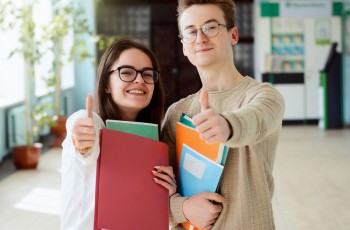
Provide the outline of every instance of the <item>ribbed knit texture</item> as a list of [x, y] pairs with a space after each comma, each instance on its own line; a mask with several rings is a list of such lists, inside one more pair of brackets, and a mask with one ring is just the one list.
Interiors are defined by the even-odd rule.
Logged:
[[[284, 109], [284, 101], [280, 93], [270, 85], [266, 83], [260, 83], [249, 77], [245, 77], [240, 83], [228, 90], [217, 92], [209, 92], [209, 106], [222, 115], [231, 123], [233, 130], [233, 137], [224, 143], [230, 147], [220, 186], [219, 192], [225, 199], [222, 211], [213, 228], [219, 230], [234, 230], [238, 229], [251, 230], [270, 230], [275, 229], [271, 200], [273, 195], [274, 185], [272, 172], [278, 140], [282, 124]], [[175, 125], [183, 111], [191, 117], [200, 112], [199, 92], [183, 99], [169, 107], [164, 120], [161, 139], [169, 145], [171, 165], [175, 163]], [[181, 208], [185, 198], [178, 194], [174, 194], [170, 200], [170, 222], [174, 229], [184, 229], [178, 224], [187, 221]]]

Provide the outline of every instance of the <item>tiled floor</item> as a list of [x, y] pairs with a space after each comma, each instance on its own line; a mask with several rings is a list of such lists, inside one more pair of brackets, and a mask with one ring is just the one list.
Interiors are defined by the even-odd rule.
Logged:
[[274, 173], [276, 186], [273, 202], [277, 229], [288, 230], [341, 230], [350, 229], [350, 129], [343, 130], [319, 131], [316, 126], [311, 128], [299, 127], [284, 127], [281, 138], [275, 163]]
[[[327, 131], [321, 131], [315, 126], [287, 126], [283, 128], [274, 169], [276, 187], [273, 202], [276, 226], [277, 230], [342, 230], [349, 229], [350, 223], [350, 129]], [[54, 230], [59, 229], [59, 199], [60, 177], [60, 149], [53, 149], [42, 156], [38, 170], [26, 171], [18, 171], [6, 177], [0, 181], [0, 230], [36, 230], [47, 229]]]
[[60, 199], [60, 182], [61, 176], [60, 172], [61, 154], [59, 149], [53, 149], [42, 155], [39, 165], [37, 170], [19, 170], [11, 174], [0, 181], [0, 230], [53, 230], [60, 229], [59, 207]]

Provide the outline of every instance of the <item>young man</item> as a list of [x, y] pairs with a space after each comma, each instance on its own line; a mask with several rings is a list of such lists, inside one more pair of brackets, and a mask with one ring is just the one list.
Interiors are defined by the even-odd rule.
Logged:
[[182, 197], [178, 192], [170, 198], [170, 222], [174, 229], [182, 229], [180, 223], [189, 221], [194, 225], [203, 229], [216, 229], [223, 230], [242, 229], [251, 230], [255, 229], [268, 230], [275, 229], [271, 201], [273, 195], [274, 183], [272, 173], [273, 165], [284, 112], [284, 99], [270, 84], [260, 83], [248, 76], [244, 76], [235, 68], [232, 48], [238, 41], [238, 30], [234, 25], [235, 6], [232, 0], [178, 0], [178, 21], [181, 39], [183, 46], [183, 53], [198, 70], [203, 87], [200, 91], [183, 99], [169, 107], [163, 123], [162, 139], [169, 144], [170, 152], [170, 161], [175, 164], [175, 126], [182, 112], [192, 117], [201, 137], [209, 143], [221, 142], [230, 147], [218, 193], [202, 193], [189, 197]]

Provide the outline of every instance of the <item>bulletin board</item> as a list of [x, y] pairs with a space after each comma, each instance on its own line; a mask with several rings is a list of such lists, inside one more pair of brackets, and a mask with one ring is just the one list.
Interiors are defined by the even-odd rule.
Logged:
[[275, 70], [279, 68], [280, 70], [279, 72], [304, 72], [304, 26], [303, 21], [299, 19], [289, 18], [272, 18], [272, 42], [271, 46], [273, 55], [275, 60], [274, 63], [279, 63], [280, 66], [274, 66]]

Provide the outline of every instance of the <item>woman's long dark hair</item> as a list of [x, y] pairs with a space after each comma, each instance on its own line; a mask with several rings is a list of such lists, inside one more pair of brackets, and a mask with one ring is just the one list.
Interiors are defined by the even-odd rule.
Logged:
[[[113, 64], [120, 56], [122, 52], [128, 49], [135, 48], [145, 53], [151, 60], [153, 69], [154, 69], [160, 72], [160, 66], [153, 52], [145, 46], [141, 44], [126, 38], [123, 38], [113, 43], [104, 53], [99, 64], [97, 74], [97, 98], [98, 112], [104, 122], [108, 119], [120, 120], [121, 118], [118, 105], [114, 102], [110, 93], [105, 93], [109, 83], [110, 71]], [[154, 92], [151, 100], [148, 106], [140, 111], [135, 121], [158, 124], [159, 129], [160, 128], [164, 113], [164, 90], [161, 75], [158, 81], [154, 86]]]

